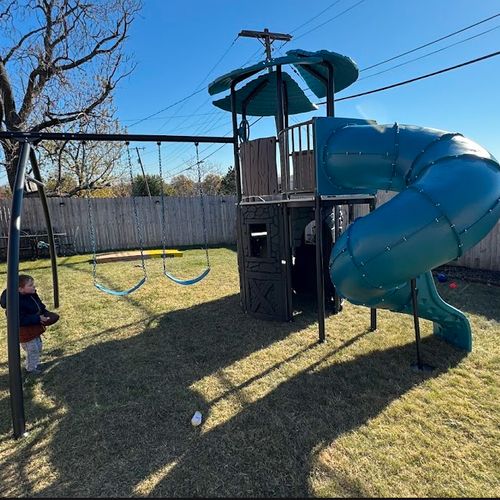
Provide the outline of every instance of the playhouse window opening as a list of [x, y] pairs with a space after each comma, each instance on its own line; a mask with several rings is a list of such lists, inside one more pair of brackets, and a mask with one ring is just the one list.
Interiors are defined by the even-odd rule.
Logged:
[[268, 243], [267, 239], [268, 233], [266, 224], [249, 224], [250, 234], [250, 257], [264, 258], [268, 257]]

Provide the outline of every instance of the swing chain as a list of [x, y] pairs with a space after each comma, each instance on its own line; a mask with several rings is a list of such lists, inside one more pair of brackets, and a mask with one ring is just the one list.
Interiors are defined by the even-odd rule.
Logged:
[[[195, 143], [196, 147], [196, 153], [198, 169], [198, 181], [200, 189], [200, 197], [203, 214], [203, 220], [205, 239], [205, 249], [207, 266], [201, 274], [191, 279], [183, 279], [175, 277], [174, 275], [168, 272], [166, 264], [165, 248], [166, 244], [166, 233], [165, 214], [164, 191], [162, 188], [161, 195], [162, 219], [162, 238], [163, 252], [162, 256], [163, 266], [163, 271], [165, 276], [174, 282], [181, 285], [191, 285], [200, 281], [206, 277], [210, 271], [210, 265], [208, 251], [208, 243], [206, 229], [205, 212], [203, 202], [203, 192], [201, 186], [201, 175], [200, 164], [203, 163], [199, 160], [198, 143]], [[158, 161], [160, 178], [163, 182], [163, 176], [161, 154], [161, 143], [158, 141]]]
[[[143, 241], [142, 234], [137, 206], [136, 198], [132, 191], [132, 198], [134, 214], [136, 225], [137, 232], [140, 251], [141, 257], [141, 266], [145, 276], [146, 274], [145, 261], [144, 257], [143, 246]], [[131, 189], [133, 189], [133, 170], [131, 157], [130, 150], [130, 143], [126, 141], [126, 146], [128, 162], [130, 178], [131, 185]]]
[[[91, 245], [93, 254], [92, 267], [92, 272], [94, 284], [97, 283], [97, 260], [96, 255], [97, 251], [96, 238], [93, 219], [93, 212], [91, 204], [90, 193], [90, 168], [87, 172], [86, 181], [86, 193], [88, 213], [89, 228], [89, 232], [91, 241]], [[86, 143], [84, 140], [82, 143], [82, 166], [84, 173], [86, 169]]]
[[207, 267], [211, 267], [210, 266], [208, 247], [208, 239], [206, 218], [204, 201], [203, 190], [201, 179], [201, 170], [200, 166], [203, 161], [204, 160], [200, 161], [199, 156], [199, 143], [195, 141], [196, 157], [197, 168], [198, 178], [198, 183], [199, 189], [200, 201], [202, 212], [202, 221], [204, 236], [204, 240], [206, 257]]
[[162, 250], [162, 259], [163, 269], [164, 273], [167, 273], [165, 256], [166, 248], [166, 235], [165, 212], [165, 201], [164, 197], [163, 176], [162, 166], [161, 151], [161, 142], [157, 142], [158, 150], [158, 159], [159, 171], [161, 186], [161, 194], [160, 198], [161, 202], [161, 228]]

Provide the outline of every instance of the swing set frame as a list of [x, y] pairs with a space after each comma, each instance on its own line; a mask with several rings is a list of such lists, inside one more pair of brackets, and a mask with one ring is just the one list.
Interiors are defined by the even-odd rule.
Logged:
[[[38, 166], [33, 147], [45, 140], [66, 141], [137, 142], [145, 142], [168, 143], [166, 142], [232, 144], [236, 159], [238, 152], [238, 139], [235, 134], [231, 137], [209, 136], [190, 136], [135, 134], [106, 134], [0, 131], [0, 140], [16, 140], [20, 145], [12, 199], [7, 248], [7, 332], [10, 399], [14, 439], [18, 439], [24, 435], [26, 431], [20, 356], [19, 333], [19, 300], [18, 287], [20, 234], [22, 210], [26, 180], [36, 183], [44, 214], [48, 237], [49, 253], [51, 261], [53, 288], [54, 308], [59, 308], [59, 292], [54, 235], [43, 182]], [[28, 161], [31, 162], [33, 177], [29, 177], [26, 172]]]

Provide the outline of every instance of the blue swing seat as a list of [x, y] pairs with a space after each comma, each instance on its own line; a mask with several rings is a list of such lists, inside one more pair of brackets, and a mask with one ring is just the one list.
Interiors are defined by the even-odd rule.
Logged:
[[177, 278], [171, 274], [166, 271], [164, 271], [164, 275], [171, 280], [176, 283], [182, 285], [192, 285], [200, 281], [208, 275], [210, 271], [210, 268], [208, 267], [198, 276], [194, 278], [188, 279], [183, 279]]
[[94, 283], [94, 286], [99, 290], [103, 292], [111, 295], [120, 296], [124, 296], [128, 295], [132, 293], [138, 289], [147, 281], [147, 277], [145, 275], [138, 283], [132, 287], [130, 289], [121, 291], [115, 290], [110, 289], [98, 283]]

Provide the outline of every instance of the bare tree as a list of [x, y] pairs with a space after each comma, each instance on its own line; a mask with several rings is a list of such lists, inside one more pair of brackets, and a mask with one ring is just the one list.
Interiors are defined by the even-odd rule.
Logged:
[[[75, 141], [47, 141], [39, 147], [39, 158], [40, 168], [47, 173], [46, 192], [47, 196], [79, 196], [86, 195], [88, 190], [94, 191], [109, 187], [118, 181], [129, 180], [127, 156], [124, 145], [116, 142], [100, 142], [92, 141], [84, 143]], [[103, 124], [98, 121], [93, 121], [82, 128], [78, 122], [79, 131], [89, 133], [122, 133], [121, 129], [117, 121]]]
[[[103, 123], [111, 118], [109, 111], [113, 92], [118, 82], [132, 71], [133, 67], [124, 52], [124, 44], [131, 24], [140, 7], [140, 0], [0, 0], [0, 29], [3, 35], [0, 41], [0, 116], [6, 130], [33, 131], [62, 130], [77, 122], [84, 128], [92, 121], [99, 120]], [[2, 144], [10, 187], [14, 182], [18, 148], [15, 141], [3, 140]]]

